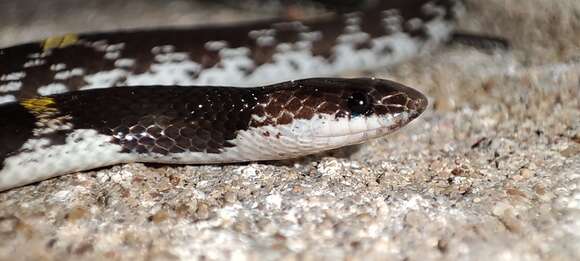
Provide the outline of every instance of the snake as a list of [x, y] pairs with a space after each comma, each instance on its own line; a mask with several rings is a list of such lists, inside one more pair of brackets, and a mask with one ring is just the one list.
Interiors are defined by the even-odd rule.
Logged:
[[374, 78], [335, 78], [341, 73], [388, 67], [434, 49], [449, 38], [463, 5], [460, 0], [383, 0], [366, 9], [323, 16], [304, 21], [270, 20], [215, 26], [180, 27], [63, 35], [0, 49], [0, 192], [62, 175], [131, 162], [179, 164], [212, 164], [289, 159], [363, 142], [394, 132], [419, 116], [429, 105], [426, 96], [415, 89], [390, 80]]

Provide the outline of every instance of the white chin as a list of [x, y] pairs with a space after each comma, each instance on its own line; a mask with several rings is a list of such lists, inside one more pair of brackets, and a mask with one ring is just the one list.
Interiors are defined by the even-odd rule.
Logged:
[[316, 119], [304, 120], [295, 120], [289, 125], [266, 126], [240, 131], [236, 139], [230, 142], [236, 146], [230, 148], [226, 148], [221, 154], [217, 154], [215, 162], [226, 162], [256, 160], [271, 160], [298, 157], [344, 146], [361, 143], [390, 133], [398, 128], [398, 122], [407, 122], [409, 115], [405, 113], [389, 117], [379, 117], [375, 116], [363, 117], [357, 117], [352, 119], [342, 118], [337, 119], [333, 116], [329, 115], [315, 116]]
[[337, 119], [332, 115], [328, 115], [316, 116], [315, 119], [307, 120], [296, 120], [282, 132], [282, 136], [293, 137], [301, 141], [319, 145], [320, 146], [337, 147], [346, 145], [359, 143], [388, 134], [396, 130], [400, 127], [400, 123], [405, 123], [409, 121], [409, 114], [405, 112], [393, 115], [379, 116], [372, 115], [370, 116], [362, 116], [350, 118], [341, 118]]

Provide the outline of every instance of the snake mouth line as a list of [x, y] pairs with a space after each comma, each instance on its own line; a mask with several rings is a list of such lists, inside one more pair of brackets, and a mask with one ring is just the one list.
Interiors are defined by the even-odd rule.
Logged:
[[282, 137], [293, 138], [302, 138], [306, 137], [315, 139], [326, 138], [336, 138], [353, 136], [375, 132], [378, 134], [385, 133], [389, 131], [393, 131], [399, 129], [399, 128], [404, 125], [394, 124], [396, 125], [387, 126], [383, 126], [375, 128], [352, 132], [347, 133], [343, 134], [329, 135], [289, 135], [285, 134], [281, 135]]
[[[354, 131], [350, 131], [334, 134], [316, 134], [316, 132], [312, 133], [315, 135], [303, 135], [312, 138], [337, 138], [355, 136], [359, 135], [363, 135], [363, 138], [368, 138], [368, 135], [372, 134], [374, 136], [385, 134], [395, 131], [403, 127], [416, 118], [423, 112], [421, 111], [413, 111], [411, 112], [406, 112], [397, 115], [391, 116], [386, 120], [384, 119], [380, 120], [379, 126], [375, 126], [374, 128], [360, 129]], [[369, 124], [368, 122], [365, 124]]]
[[398, 126], [385, 126], [381, 127], [354, 132], [345, 134], [333, 135], [317, 135], [309, 136], [307, 137], [316, 138], [337, 138], [353, 136], [364, 134], [368, 134], [372, 132], [382, 133], [395, 130], [398, 129]]

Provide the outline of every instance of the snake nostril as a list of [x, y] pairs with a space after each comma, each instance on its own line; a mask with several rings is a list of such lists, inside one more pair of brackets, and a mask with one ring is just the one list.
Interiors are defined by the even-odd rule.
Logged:
[[419, 115], [426, 109], [427, 105], [427, 99], [423, 98], [418, 98], [408, 103], [407, 107], [410, 112], [415, 116], [417, 116]]
[[419, 113], [424, 111], [426, 108], [428, 104], [428, 102], [426, 98], [419, 98], [414, 101], [414, 109], [419, 112]]
[[414, 96], [416, 97], [407, 97], [407, 101], [405, 104], [406, 109], [412, 111], [423, 112], [427, 106], [427, 99], [424, 97], [418, 96]]

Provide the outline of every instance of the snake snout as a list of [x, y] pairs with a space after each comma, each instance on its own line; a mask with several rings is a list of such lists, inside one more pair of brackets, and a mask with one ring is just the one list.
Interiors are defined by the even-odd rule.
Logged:
[[428, 101], [427, 97], [418, 91], [411, 88], [412, 92], [408, 95], [409, 99], [409, 100], [406, 106], [409, 112], [412, 114], [413, 118], [417, 117], [418, 116], [423, 112], [425, 111], [428, 105]]
[[375, 101], [375, 112], [380, 116], [394, 117], [399, 114], [404, 113], [408, 115], [411, 120], [418, 116], [427, 108], [428, 102], [427, 98], [419, 91], [405, 85], [388, 80], [374, 79], [374, 84], [371, 93]]

